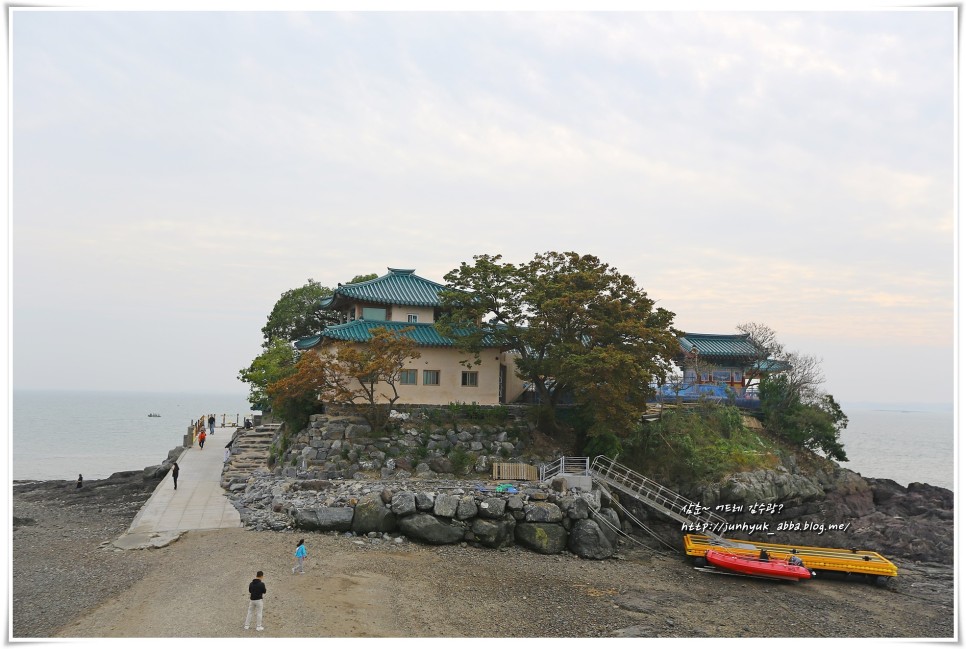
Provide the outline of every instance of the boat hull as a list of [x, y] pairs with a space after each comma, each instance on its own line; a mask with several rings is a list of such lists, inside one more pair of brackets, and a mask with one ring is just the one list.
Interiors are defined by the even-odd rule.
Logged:
[[802, 579], [807, 579], [811, 577], [811, 573], [806, 567], [791, 565], [780, 559], [774, 559], [763, 561], [757, 558], [728, 553], [716, 550], [708, 550], [705, 556], [708, 562], [714, 566], [735, 572], [761, 577], [765, 577], [795, 581]]

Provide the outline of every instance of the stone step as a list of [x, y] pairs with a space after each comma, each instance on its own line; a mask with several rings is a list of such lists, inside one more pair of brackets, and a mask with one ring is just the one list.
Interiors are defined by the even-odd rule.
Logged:
[[224, 489], [233, 482], [244, 482], [256, 471], [266, 469], [271, 445], [277, 433], [278, 425], [272, 426], [261, 426], [254, 429], [243, 429], [236, 434], [232, 445], [230, 459], [225, 465], [222, 472], [221, 483]]

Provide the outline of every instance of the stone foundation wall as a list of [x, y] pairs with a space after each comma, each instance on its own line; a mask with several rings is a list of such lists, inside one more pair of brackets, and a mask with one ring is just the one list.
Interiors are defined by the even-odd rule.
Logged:
[[[493, 462], [517, 462], [538, 464], [553, 458], [534, 455], [530, 450], [528, 427], [515, 416], [510, 416], [504, 424], [494, 424], [465, 422], [437, 423], [443, 417], [433, 417], [429, 406], [413, 406], [410, 412], [395, 411], [388, 431], [375, 433], [362, 417], [352, 414], [323, 414], [311, 416], [309, 426], [290, 437], [288, 447], [275, 464], [274, 474], [285, 477], [308, 479], [394, 478], [405, 479], [414, 476], [420, 478], [452, 477], [490, 472]], [[281, 434], [274, 444], [282, 446]]]
[[399, 534], [418, 542], [436, 545], [464, 543], [495, 549], [516, 545], [544, 554], [556, 554], [566, 550], [587, 559], [606, 559], [616, 554], [620, 522], [615, 511], [601, 506], [599, 492], [571, 492], [565, 480], [557, 479], [552, 486], [522, 486], [518, 493], [499, 493], [492, 488], [444, 481], [376, 483], [369, 481], [294, 480], [270, 475], [254, 476], [243, 490], [237, 488], [231, 495], [246, 525], [259, 529], [283, 529], [292, 528], [325, 533], [343, 533], [388, 540]]

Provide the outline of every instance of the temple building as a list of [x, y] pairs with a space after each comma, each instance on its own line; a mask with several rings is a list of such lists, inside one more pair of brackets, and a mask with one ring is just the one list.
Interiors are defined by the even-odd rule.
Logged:
[[399, 332], [417, 342], [420, 358], [406, 360], [397, 387], [400, 397], [397, 403], [443, 405], [455, 402], [491, 405], [513, 402], [524, 392], [524, 382], [515, 376], [513, 355], [502, 351], [498, 346], [484, 347], [479, 356], [480, 364], [473, 364], [476, 357], [457, 348], [453, 339], [441, 335], [433, 325], [440, 313], [439, 293], [447, 287], [442, 284], [417, 276], [414, 269], [389, 269], [387, 274], [372, 280], [339, 285], [331, 296], [322, 300], [320, 307], [338, 313], [340, 323], [328, 327], [315, 336], [301, 339], [294, 344], [301, 351], [328, 349], [338, 341], [364, 345], [371, 337], [371, 330], [380, 327]]
[[680, 353], [675, 360], [683, 372], [685, 386], [709, 384], [729, 387], [738, 393], [765, 374], [788, 369], [783, 362], [763, 357], [761, 350], [751, 341], [749, 334], [716, 334], [686, 333], [678, 339], [681, 347]]

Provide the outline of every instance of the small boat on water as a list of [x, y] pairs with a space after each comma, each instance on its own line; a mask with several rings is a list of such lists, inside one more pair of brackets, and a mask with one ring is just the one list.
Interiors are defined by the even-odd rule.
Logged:
[[149, 412], [148, 417], [161, 417], [161, 415], [157, 413], [150, 413]]
[[803, 566], [794, 565], [780, 559], [762, 559], [750, 556], [742, 555], [712, 549], [707, 551], [705, 557], [709, 563], [717, 567], [736, 572], [761, 577], [765, 577], [795, 581], [812, 577], [811, 572]]

